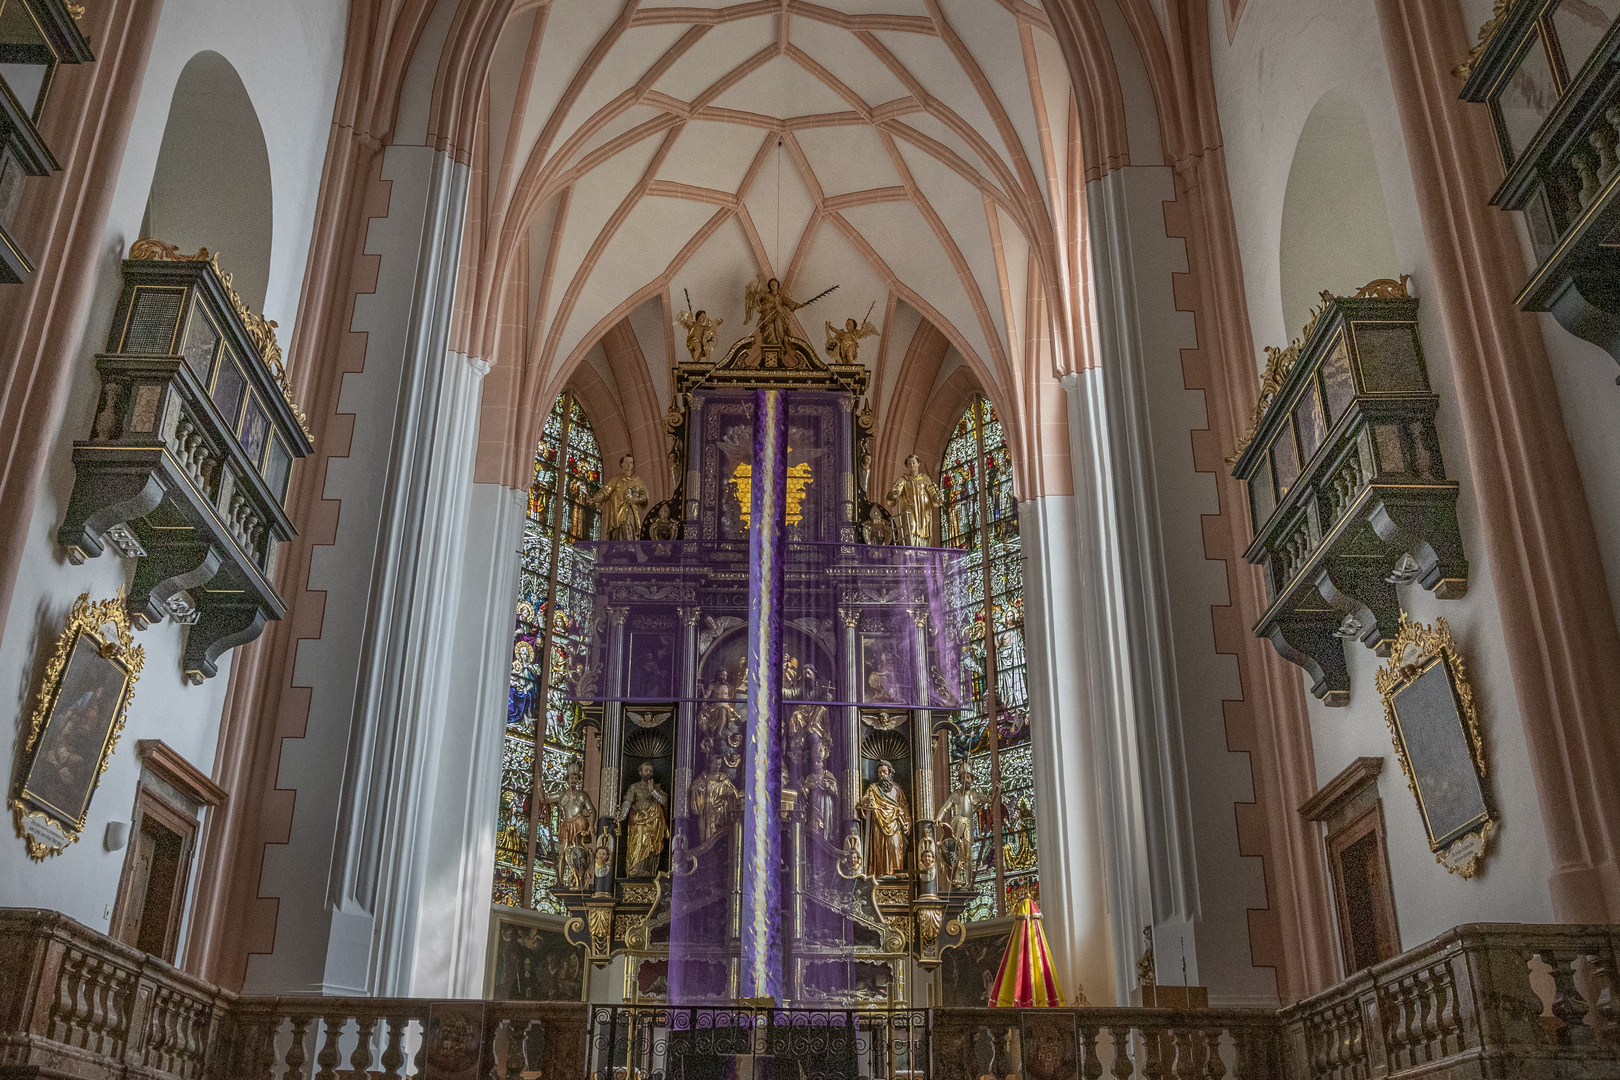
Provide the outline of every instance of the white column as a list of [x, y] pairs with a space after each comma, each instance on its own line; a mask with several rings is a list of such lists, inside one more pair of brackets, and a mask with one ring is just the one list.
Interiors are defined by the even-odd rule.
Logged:
[[1024, 568], [1026, 656], [1030, 708], [1043, 921], [1068, 1004], [1075, 1003], [1082, 989], [1092, 1006], [1118, 1004], [1112, 960], [1106, 849], [1100, 822], [1102, 769], [1093, 734], [1078, 622], [1077, 600], [1080, 594], [1077, 574], [1074, 496], [1051, 496], [1023, 502], [1018, 513]]
[[501, 766], [507, 715], [523, 527], [527, 511], [527, 493], [494, 484], [473, 484], [452, 647], [447, 663], [450, 685], [440, 753], [410, 993], [417, 997], [482, 997], [484, 990]]
[[1185, 243], [1166, 234], [1164, 203], [1176, 196], [1171, 171], [1162, 167], [1129, 167], [1086, 185], [1097, 311], [1098, 367], [1062, 379], [1070, 398], [1071, 459], [1075, 475], [1079, 626], [1093, 736], [1103, 768], [1098, 779], [1108, 851], [1115, 985], [1122, 1002], [1133, 985], [1144, 925], [1153, 925], [1161, 984], [1187, 983], [1209, 986], [1212, 1005], [1257, 1004], [1276, 999], [1273, 972], [1251, 966], [1247, 911], [1267, 906], [1262, 869], [1238, 850], [1234, 804], [1254, 798], [1248, 759], [1227, 748], [1223, 702], [1242, 697], [1235, 660], [1216, 651], [1211, 609], [1231, 603], [1223, 565], [1205, 554], [1202, 519], [1219, 508], [1215, 476], [1196, 471], [1191, 433], [1209, 425], [1202, 391], [1187, 389], [1181, 351], [1199, 345], [1192, 317], [1177, 310], [1173, 276], [1187, 271]]
[[371, 222], [366, 249], [380, 261], [376, 291], [357, 300], [353, 327], [367, 335], [364, 368], [345, 377], [339, 408], [355, 415], [349, 454], [327, 466], [325, 496], [342, 502], [335, 544], [314, 549], [309, 586], [327, 593], [319, 638], [301, 641], [292, 684], [309, 688], [309, 715], [303, 738], [284, 740], [277, 785], [295, 792], [292, 830], [286, 844], [267, 847], [260, 894], [278, 899], [276, 946], [270, 955], [250, 958], [249, 991], [409, 994], [450, 684], [447, 663], [456, 626], [483, 363], [447, 350], [470, 169], [431, 147], [391, 147], [385, 151], [382, 176], [392, 184], [388, 216]]

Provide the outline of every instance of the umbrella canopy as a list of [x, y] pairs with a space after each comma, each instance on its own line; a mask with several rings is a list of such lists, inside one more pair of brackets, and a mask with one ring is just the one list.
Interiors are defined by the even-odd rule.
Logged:
[[1016, 924], [989, 995], [989, 1004], [994, 1007], [1059, 1007], [1063, 1005], [1062, 991], [1052, 966], [1049, 947], [1042, 927], [1039, 907], [1032, 899], [1025, 897], [1019, 901], [1014, 913]]

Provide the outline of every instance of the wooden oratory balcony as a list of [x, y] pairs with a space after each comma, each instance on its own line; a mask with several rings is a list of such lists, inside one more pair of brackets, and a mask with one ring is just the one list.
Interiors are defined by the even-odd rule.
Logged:
[[0, 908], [0, 1077], [72, 1080], [364, 1080], [411, 1077], [427, 1080], [692, 1080], [713, 1075], [822, 1080], [1099, 1080], [1221, 1080], [1345, 1080], [1374, 1077], [1620, 1079], [1620, 984], [1616, 966], [1620, 926], [1468, 925], [1357, 974], [1342, 985], [1283, 1011], [1142, 1008], [826, 1010], [326, 997], [246, 997], [212, 987], [54, 912]]
[[283, 507], [293, 460], [313, 452], [302, 414], [292, 401], [273, 324], [248, 309], [206, 249], [188, 257], [159, 242], [145, 239], [133, 244], [105, 352], [96, 357], [102, 393], [89, 437], [74, 445], [75, 484], [57, 540], [72, 562], [98, 556], [108, 547], [137, 563], [128, 599], [131, 617], [150, 624], [168, 617], [189, 627], [183, 659], [185, 677], [196, 683], [214, 675], [223, 652], [254, 639], [287, 609], [274, 585], [277, 546], [296, 534]]

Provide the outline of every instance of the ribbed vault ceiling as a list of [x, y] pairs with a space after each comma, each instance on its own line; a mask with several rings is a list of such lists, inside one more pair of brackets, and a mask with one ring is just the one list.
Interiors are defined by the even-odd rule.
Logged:
[[[721, 348], [742, 334], [744, 283], [775, 274], [800, 301], [836, 283], [840, 291], [803, 314], [802, 328], [819, 345], [823, 320], [871, 314], [876, 325], [916, 323], [908, 308], [938, 326], [987, 384], [1008, 387], [1029, 364], [1051, 316], [1030, 293], [1061, 294], [1063, 251], [1060, 242], [1075, 125], [1066, 67], [1041, 9], [1025, 0], [762, 0], [747, 3], [592, 0], [552, 0], [518, 8], [495, 48], [488, 91], [488, 137], [480, 158], [481, 214], [498, 280], [524, 302], [523, 366], [554, 387], [610, 326], [629, 317], [660, 389], [677, 344], [669, 319], [687, 300], [723, 317]], [[903, 351], [886, 333], [880, 350]]]

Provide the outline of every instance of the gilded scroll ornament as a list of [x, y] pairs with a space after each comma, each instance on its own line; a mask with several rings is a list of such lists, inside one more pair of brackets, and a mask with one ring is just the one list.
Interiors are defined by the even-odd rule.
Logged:
[[1446, 620], [1440, 617], [1432, 627], [1408, 620], [1404, 614], [1387, 661], [1374, 676], [1398, 759], [1418, 807], [1437, 861], [1449, 871], [1468, 879], [1477, 873], [1497, 816], [1485, 784], [1488, 773], [1482, 732], [1466, 668]]
[[[1260, 392], [1247, 430], [1239, 439], [1233, 452], [1224, 462], [1230, 467], [1234, 466], [1253, 440], [1267, 412], [1298, 361], [1301, 351], [1310, 338], [1324, 312], [1337, 297], [1326, 289], [1320, 293], [1321, 305], [1313, 309], [1300, 337], [1293, 340], [1284, 349], [1266, 345], [1263, 350], [1268, 359], [1261, 380]], [[1403, 274], [1399, 279], [1377, 279], [1360, 288], [1355, 294], [1356, 299], [1381, 298], [1403, 298], [1410, 295], [1407, 287], [1411, 276]]]
[[1475, 45], [1470, 50], [1465, 61], [1451, 71], [1453, 76], [1462, 81], [1466, 81], [1472, 73], [1474, 66], [1483, 55], [1514, 5], [1515, 0], [1495, 0], [1491, 17], [1480, 28]]
[[18, 835], [26, 841], [29, 856], [37, 861], [59, 853], [80, 838], [91, 800], [118, 742], [134, 687], [144, 663], [144, 648], [132, 644], [132, 627], [122, 589], [113, 599], [91, 602], [87, 592], [75, 601], [46, 670], [22, 752], [22, 762], [10, 802]]
[[139, 261], [208, 262], [221, 278], [230, 301], [280, 389], [284, 398], [305, 436], [313, 440], [306, 416], [294, 399], [279, 343], [275, 333], [278, 323], [252, 311], [234, 288], [232, 275], [221, 268], [217, 251], [212, 253], [205, 247], [190, 255], [182, 254], [177, 246], [148, 236], [137, 240], [130, 246], [129, 259]]

